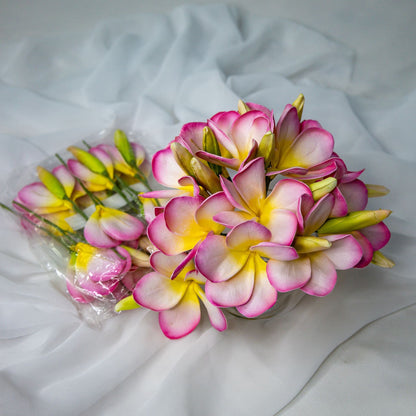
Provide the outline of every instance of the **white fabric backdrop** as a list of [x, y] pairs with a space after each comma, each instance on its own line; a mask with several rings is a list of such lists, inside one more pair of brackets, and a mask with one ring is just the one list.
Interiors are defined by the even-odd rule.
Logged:
[[354, 65], [354, 53], [346, 47], [292, 21], [258, 18], [227, 6], [180, 7], [168, 15], [152, 14], [104, 21], [85, 35], [71, 34], [30, 39], [0, 46], [0, 172], [6, 194], [12, 190], [4, 178], [76, 141], [120, 127], [138, 136], [151, 154], [174, 137], [184, 122], [203, 120], [218, 111], [235, 108], [238, 98], [261, 103], [279, 112], [302, 91], [306, 97], [305, 117], [317, 119], [335, 136], [336, 149], [352, 169], [366, 168], [363, 178], [366, 182], [384, 184], [392, 190], [388, 197], [370, 203], [375, 207], [391, 208], [394, 212], [388, 221], [393, 238], [384, 252], [398, 263], [392, 271], [372, 267], [340, 273], [335, 291], [323, 299], [307, 297], [289, 314], [266, 321], [249, 322], [230, 318], [228, 331], [220, 334], [204, 322], [193, 334], [179, 341], [168, 341], [158, 329], [156, 312], [130, 311], [105, 322], [101, 329], [91, 329], [78, 315], [75, 306], [57, 286], [52, 273], [44, 271], [15, 223], [5, 214], [0, 212], [0, 410], [2, 415], [109, 415], [121, 411], [137, 415], [246, 415], [351, 414], [408, 415], [415, 406], [415, 308], [416, 282], [413, 263], [416, 225], [412, 214], [416, 203], [414, 183], [416, 168], [411, 122], [416, 106], [416, 90], [386, 103], [347, 95]]

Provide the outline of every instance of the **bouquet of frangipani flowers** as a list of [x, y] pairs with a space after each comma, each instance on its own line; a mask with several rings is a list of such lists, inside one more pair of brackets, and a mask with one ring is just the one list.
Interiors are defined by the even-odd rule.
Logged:
[[205, 122], [193, 122], [184, 125], [176, 138], [152, 157], [153, 177], [167, 189], [151, 191], [147, 179], [150, 169], [142, 147], [129, 141], [123, 132], [117, 130], [114, 144], [68, 148], [75, 158], [64, 161], [50, 172], [38, 167], [39, 182], [24, 187], [13, 202], [25, 228], [41, 234], [65, 247], [69, 252], [67, 268], [64, 272], [69, 293], [77, 302], [91, 304], [98, 302], [109, 304], [116, 312], [143, 307], [159, 312], [160, 327], [168, 338], [180, 338], [192, 332], [199, 323], [202, 303], [214, 328], [222, 332], [228, 325], [223, 311], [234, 307], [243, 317], [254, 318], [262, 315], [276, 304], [278, 293], [299, 290], [309, 295], [324, 296], [332, 291], [336, 283], [338, 270], [367, 266], [370, 262], [383, 267], [392, 267], [394, 263], [378, 251], [389, 242], [390, 233], [383, 221], [391, 212], [387, 210], [365, 210], [369, 197], [385, 195], [388, 191], [383, 186], [365, 184], [358, 178], [363, 171], [352, 172], [335, 152], [333, 136], [314, 120], [301, 121], [304, 99], [301, 94], [292, 105], [288, 103], [276, 124], [272, 111], [258, 104], [239, 102], [238, 110], [217, 113]]

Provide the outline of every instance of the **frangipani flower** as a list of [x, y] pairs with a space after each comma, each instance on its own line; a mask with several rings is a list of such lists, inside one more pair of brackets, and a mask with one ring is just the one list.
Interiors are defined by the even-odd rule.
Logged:
[[337, 276], [336, 270], [342, 270], [353, 268], [360, 260], [362, 256], [362, 251], [359, 243], [352, 235], [333, 235], [320, 238], [311, 236], [309, 237], [299, 237], [294, 244], [300, 257], [291, 261], [283, 261], [276, 259], [269, 260], [267, 267], [267, 273], [270, 282], [277, 291], [284, 292], [299, 289], [308, 294], [316, 296], [324, 296], [330, 293], [336, 284]]
[[75, 257], [73, 266], [74, 270], [74, 282], [67, 281], [67, 288], [72, 297], [77, 301], [83, 303], [89, 303], [95, 298], [105, 296], [113, 292], [117, 287], [121, 279], [129, 270], [131, 266], [131, 259], [129, 253], [120, 246], [115, 250], [98, 248], [84, 243], [78, 243], [74, 248]]
[[318, 122], [311, 120], [299, 121], [298, 112], [295, 106], [288, 104], [285, 108], [276, 126], [276, 146], [275, 157], [268, 175], [273, 175], [280, 174], [302, 179], [309, 179], [322, 178], [328, 175], [336, 169], [335, 161], [330, 160], [333, 153], [334, 143], [332, 135], [327, 131], [321, 128]]
[[299, 289], [311, 295], [324, 296], [331, 292], [336, 283], [337, 277], [336, 269], [342, 270], [354, 267], [360, 260], [362, 256], [362, 250], [358, 241], [351, 236], [342, 234], [317, 237], [315, 232], [326, 222], [334, 204], [334, 198], [332, 194], [327, 194], [315, 203], [308, 194], [304, 196], [300, 209], [303, 214], [299, 226], [300, 235], [295, 238], [293, 244], [300, 258], [289, 261], [283, 261], [279, 259], [270, 259], [267, 265], [267, 272], [270, 282], [277, 291], [284, 292]]
[[76, 201], [75, 200], [84, 194], [84, 193], [74, 178], [65, 166], [61, 165], [56, 167], [52, 170], [52, 174], [61, 186], [60, 192], [51, 192], [43, 182], [36, 182], [23, 187], [19, 192], [16, 200], [31, 210], [41, 215], [65, 211], [72, 211], [73, 207], [70, 200]]
[[227, 326], [226, 320], [221, 310], [208, 301], [201, 286], [205, 283], [205, 278], [193, 270], [192, 262], [186, 265], [173, 281], [171, 278], [172, 274], [185, 259], [185, 253], [173, 256], [167, 256], [160, 252], [154, 252], [151, 257], [151, 263], [154, 271], [142, 277], [137, 284], [133, 292], [134, 300], [140, 305], [159, 312], [159, 323], [163, 332], [168, 338], [175, 339], [183, 337], [193, 331], [199, 323], [201, 314], [200, 305], [201, 300], [207, 310], [210, 321], [213, 327], [219, 331], [225, 330]]
[[228, 307], [236, 307], [239, 312], [247, 317], [254, 317], [260, 315], [275, 304], [277, 297], [277, 293], [268, 280], [266, 269], [266, 263], [262, 257], [275, 258], [284, 261], [294, 259], [298, 257], [296, 250], [292, 247], [270, 242], [271, 232], [263, 226], [253, 221], [248, 221], [234, 227], [227, 236], [215, 235], [210, 235], [200, 244], [195, 260], [198, 271], [204, 275], [208, 280], [205, 287], [206, 295], [211, 302], [219, 306]]
[[138, 239], [143, 232], [145, 228], [144, 224], [137, 218], [122, 211], [100, 205], [97, 205], [94, 213], [89, 218], [84, 229], [84, 235], [87, 242], [97, 247], [106, 248], [111, 248], [119, 245], [124, 242]]
[[207, 123], [209, 128], [211, 129], [221, 147], [221, 155], [215, 155], [202, 150], [196, 153], [196, 155], [208, 161], [237, 170], [240, 166], [245, 164], [256, 156], [258, 148], [264, 136], [272, 134], [274, 130], [274, 120], [271, 112], [267, 113], [257, 110], [250, 110], [242, 114], [236, 111], [222, 112], [218, 113], [209, 119]]
[[286, 245], [290, 245], [296, 232], [298, 221], [295, 215], [303, 195], [312, 195], [309, 187], [298, 181], [291, 179], [285, 179], [278, 182], [267, 197], [263, 158], [257, 158], [249, 163], [238, 173], [234, 177], [232, 182], [221, 177], [221, 182], [225, 194], [229, 201], [238, 211], [222, 212], [216, 215], [214, 219], [230, 228], [248, 220], [255, 220], [270, 230], [272, 234], [271, 241]]
[[105, 190], [113, 190], [114, 184], [112, 180], [114, 176], [114, 169], [112, 161], [109, 155], [104, 150], [98, 147], [91, 148], [88, 152], [75, 146], [70, 146], [68, 149], [78, 160], [69, 159], [67, 163], [69, 169], [74, 176], [82, 181], [88, 190], [92, 192], [97, 192]]
[[136, 174], [138, 169], [146, 176], [148, 176], [150, 169], [150, 165], [146, 159], [146, 154], [144, 148], [140, 145], [136, 143], [129, 143], [131, 147], [133, 152], [134, 166], [129, 165], [123, 157], [117, 147], [113, 145], [107, 144], [101, 144], [96, 147], [106, 152], [111, 159], [114, 170], [127, 176], [134, 177]]
[[153, 191], [142, 194], [142, 197], [149, 198], [155, 198], [159, 199], [172, 198], [180, 196], [198, 196], [200, 192], [199, 187], [194, 178], [192, 177], [179, 166], [171, 150], [171, 143], [165, 148], [155, 153], [152, 160], [152, 169], [154, 178], [162, 185], [172, 189], [166, 190]]
[[213, 217], [219, 212], [232, 210], [233, 208], [223, 192], [219, 192], [205, 199], [200, 196], [196, 197], [177, 197], [170, 200], [166, 206], [164, 212], [158, 215], [148, 227], [148, 235], [150, 240], [159, 250], [168, 255], [176, 255], [186, 251], [191, 250], [190, 256], [193, 257], [200, 242], [210, 233], [220, 234], [226, 227], [214, 221]]

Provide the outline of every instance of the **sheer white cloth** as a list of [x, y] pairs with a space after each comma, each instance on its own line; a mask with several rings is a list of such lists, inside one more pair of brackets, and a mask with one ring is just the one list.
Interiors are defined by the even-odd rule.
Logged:
[[142, 310], [127, 312], [106, 321], [100, 329], [89, 328], [79, 316], [75, 306], [55, 282], [54, 274], [43, 270], [16, 223], [5, 213], [0, 211], [0, 414], [5, 415], [109, 415], [123, 412], [136, 415], [275, 415], [318, 415], [380, 414], [407, 414], [415, 407], [415, 383], [416, 283], [414, 267], [416, 225], [414, 221], [416, 164], [411, 124], [416, 108], [416, 91], [412, 91], [400, 101], [382, 103], [353, 98], [346, 93], [353, 69], [353, 53], [347, 48], [298, 24], [284, 20], [255, 18], [228, 6], [180, 7], [168, 15], [148, 14], [125, 19], [104, 21], [86, 36], [72, 35], [38, 38], [0, 47], [0, 172], [6, 194], [11, 192], [7, 175], [19, 176], [27, 164], [37, 162], [76, 141], [121, 128], [138, 136], [150, 155], [173, 139], [184, 122], [204, 120], [218, 111], [236, 108], [238, 98], [272, 107], [277, 114], [301, 92], [306, 96], [305, 117], [319, 120], [335, 137], [336, 149], [353, 171], [365, 167], [364, 181], [386, 185], [392, 192], [381, 200], [372, 200], [370, 206], [394, 210], [387, 222], [392, 231], [392, 239], [384, 252], [398, 264], [391, 271], [372, 267], [340, 273], [335, 291], [325, 298], [304, 297], [295, 310], [270, 320], [249, 322], [230, 317], [228, 331], [219, 334], [206, 320], [190, 336], [174, 342], [165, 338], [158, 327], [157, 314]]

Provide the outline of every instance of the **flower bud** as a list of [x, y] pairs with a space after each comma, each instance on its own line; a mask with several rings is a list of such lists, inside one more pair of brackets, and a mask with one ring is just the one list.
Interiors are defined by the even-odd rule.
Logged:
[[120, 312], [122, 311], [136, 309], [140, 307], [140, 305], [136, 303], [133, 297], [133, 295], [131, 295], [124, 298], [117, 303], [114, 308], [115, 312]]
[[391, 210], [369, 210], [367, 211], [360, 211], [352, 212], [343, 217], [329, 219], [319, 228], [318, 233], [321, 234], [337, 234], [348, 233], [352, 231], [357, 230], [373, 225], [377, 224], [385, 219], [391, 214]]
[[240, 100], [238, 102], [238, 112], [242, 115], [249, 111], [250, 111], [250, 109], [246, 104], [244, 101]]
[[[216, 138], [211, 129], [207, 125], [203, 130], [203, 150], [211, 154], [221, 156], [220, 148]], [[208, 164], [213, 171], [218, 175], [220, 175], [222, 171], [222, 167], [213, 163], [208, 162]]]
[[309, 253], [323, 250], [331, 247], [332, 243], [329, 241], [323, 238], [311, 236], [297, 236], [294, 241], [294, 247], [299, 254], [305, 253]]
[[38, 176], [41, 181], [45, 186], [53, 195], [62, 200], [66, 198], [67, 196], [64, 188], [60, 181], [51, 173], [47, 170], [40, 166], [38, 166], [37, 169]]
[[150, 257], [149, 255], [140, 250], [134, 249], [130, 247], [123, 245], [122, 247], [129, 253], [133, 264], [138, 267], [150, 267], [150, 260], [149, 262]]
[[257, 152], [257, 157], [263, 157], [264, 159], [265, 167], [267, 168], [270, 164], [273, 155], [275, 150], [275, 137], [273, 133], [269, 132], [267, 132], [262, 138], [259, 145]]
[[146, 235], [144, 235], [139, 238], [139, 247], [143, 250], [147, 251], [148, 253], [152, 253], [159, 250], [154, 246]]
[[130, 143], [127, 138], [126, 134], [122, 131], [117, 129], [114, 135], [114, 142], [116, 147], [119, 151], [125, 161], [129, 166], [136, 167], [136, 160], [134, 152]]
[[366, 183], [366, 187], [368, 191], [368, 197], [379, 197], [387, 195], [390, 192], [389, 189], [381, 185], [367, 184]]
[[103, 175], [104, 176], [108, 176], [107, 170], [104, 164], [96, 157], [90, 153], [84, 150], [74, 146], [70, 146], [67, 150], [71, 152], [75, 156], [78, 161], [84, 165], [91, 171], [94, 173]]
[[184, 171], [187, 175], [194, 176], [191, 164], [191, 160], [193, 157], [191, 153], [183, 146], [180, 144], [176, 142], [172, 142], [170, 146], [173, 155], [177, 163]]
[[299, 94], [299, 95], [296, 99], [292, 104], [297, 110], [299, 120], [301, 120], [304, 106], [305, 99], [303, 94]]
[[337, 181], [334, 177], [330, 177], [314, 183], [311, 183], [309, 186], [312, 192], [314, 201], [318, 200], [327, 194], [333, 191], [337, 185]]
[[191, 160], [191, 166], [194, 173], [194, 176], [198, 183], [202, 186], [212, 194], [213, 194], [222, 190], [219, 179], [215, 173], [207, 166], [197, 159], [194, 156]]
[[376, 265], [380, 267], [387, 268], [391, 268], [395, 266], [395, 263], [391, 260], [385, 256], [379, 251], [374, 251], [373, 256], [371, 262]]

